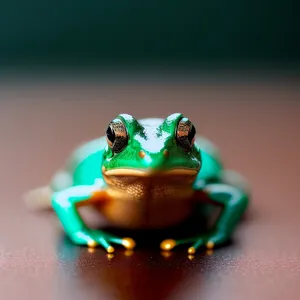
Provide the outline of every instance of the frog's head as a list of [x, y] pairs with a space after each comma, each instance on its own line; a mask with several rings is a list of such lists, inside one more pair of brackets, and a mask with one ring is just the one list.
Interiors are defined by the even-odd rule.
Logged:
[[145, 177], [163, 175], [172, 175], [187, 176], [187, 178], [195, 178], [201, 167], [201, 157], [199, 149], [194, 143], [196, 131], [194, 126], [191, 121], [180, 113], [169, 115], [166, 119], [145, 119], [139, 121], [127, 114], [121, 114], [111, 121], [106, 132], [107, 142], [107, 146], [104, 153], [103, 168], [103, 174], [106, 176], [126, 176]]

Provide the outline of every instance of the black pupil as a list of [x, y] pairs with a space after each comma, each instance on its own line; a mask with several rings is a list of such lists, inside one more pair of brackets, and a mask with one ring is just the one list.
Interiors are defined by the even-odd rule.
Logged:
[[115, 133], [113, 129], [109, 126], [107, 129], [106, 134], [108, 139], [112, 144], [115, 140]]
[[196, 127], [192, 126], [191, 130], [190, 130], [188, 135], [188, 139], [190, 143], [191, 144], [196, 132], [195, 128]]

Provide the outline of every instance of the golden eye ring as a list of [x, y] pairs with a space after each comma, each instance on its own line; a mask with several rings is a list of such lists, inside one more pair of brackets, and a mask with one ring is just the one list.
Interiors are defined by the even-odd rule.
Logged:
[[118, 153], [122, 151], [127, 145], [128, 141], [128, 136], [126, 128], [123, 122], [119, 119], [114, 119], [109, 125], [106, 131], [106, 138], [108, 145], [112, 150], [114, 153]]
[[190, 120], [184, 117], [180, 120], [176, 129], [176, 139], [177, 145], [187, 151], [190, 151], [194, 144], [196, 134], [196, 130], [194, 126]]

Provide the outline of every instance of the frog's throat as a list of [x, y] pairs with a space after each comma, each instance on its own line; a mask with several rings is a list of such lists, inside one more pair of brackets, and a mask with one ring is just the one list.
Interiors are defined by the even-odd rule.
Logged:
[[168, 170], [164, 170], [144, 169], [140, 169], [120, 168], [116, 168], [118, 169], [106, 170], [103, 169], [103, 174], [106, 176], [133, 176], [140, 177], [161, 176], [166, 176], [179, 175], [184, 176], [184, 175], [188, 176], [192, 176], [197, 174], [198, 170], [185, 168], [176, 168]]

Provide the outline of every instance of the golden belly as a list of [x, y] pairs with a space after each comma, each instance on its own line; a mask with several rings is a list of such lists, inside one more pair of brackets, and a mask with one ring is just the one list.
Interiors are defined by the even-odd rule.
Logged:
[[191, 186], [192, 178], [190, 180], [172, 177], [172, 181], [170, 178], [135, 178], [131, 177], [113, 178], [108, 179], [109, 187], [107, 190], [109, 201], [101, 208], [101, 212], [106, 219], [112, 224], [119, 227], [128, 228], [160, 228], [174, 225], [188, 217], [191, 212], [192, 207], [190, 199], [193, 193]]

